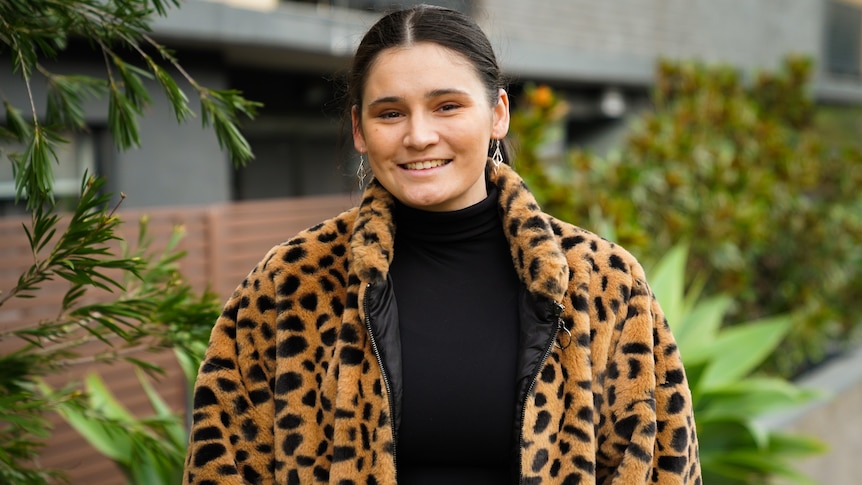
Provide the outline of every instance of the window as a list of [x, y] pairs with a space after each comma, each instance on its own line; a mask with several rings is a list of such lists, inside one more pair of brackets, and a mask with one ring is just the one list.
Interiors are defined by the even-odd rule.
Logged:
[[831, 74], [840, 76], [861, 77], [862, 73], [860, 66], [862, 62], [862, 24], [862, 7], [836, 1], [831, 1], [828, 6], [826, 34], [826, 70]]
[[[80, 194], [80, 187], [85, 173], [94, 174], [96, 163], [96, 153], [95, 138], [92, 133], [63, 133], [68, 143], [60, 144], [55, 147], [58, 162], [53, 166], [54, 172], [54, 194], [57, 199], [77, 198]], [[25, 150], [23, 146], [5, 144], [0, 146], [0, 195], [0, 215], [8, 215], [23, 212], [23, 204], [14, 205], [14, 201], [16, 193], [11, 161], [7, 158], [9, 153], [21, 153]]]

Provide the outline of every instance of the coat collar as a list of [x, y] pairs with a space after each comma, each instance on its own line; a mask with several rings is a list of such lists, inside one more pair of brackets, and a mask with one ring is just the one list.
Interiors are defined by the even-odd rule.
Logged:
[[[552, 228], [549, 217], [543, 213], [521, 178], [511, 167], [504, 165], [486, 170], [487, 179], [499, 188], [499, 211], [516, 270], [521, 280], [530, 292], [561, 303], [568, 284], [568, 264]], [[374, 178], [365, 190], [354, 225], [350, 244], [353, 258], [353, 267], [360, 278], [371, 283], [380, 281], [386, 278], [393, 257], [394, 237], [396, 229], [393, 218], [394, 197]]]

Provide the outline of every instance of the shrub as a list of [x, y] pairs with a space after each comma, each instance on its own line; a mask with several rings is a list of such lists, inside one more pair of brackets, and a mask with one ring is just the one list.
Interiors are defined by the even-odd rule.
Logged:
[[[622, 147], [604, 158], [582, 150], [573, 150], [563, 164], [527, 164], [519, 166], [545, 209], [556, 215], [611, 236], [645, 260], [654, 260], [681, 240], [691, 241], [689, 272], [708, 274], [707, 291], [734, 295], [736, 303], [729, 314], [751, 318], [794, 311], [796, 322], [784, 347], [770, 361], [788, 375], [796, 374], [809, 362], [819, 360], [859, 332], [862, 309], [857, 303], [862, 282], [862, 172], [862, 152], [852, 148], [839, 150], [822, 145], [813, 122], [816, 108], [806, 92], [812, 64], [807, 59], [789, 58], [778, 73], [762, 73], [749, 85], [730, 67], [663, 62], [658, 67], [654, 99], [655, 110], [637, 119]], [[525, 153], [535, 142], [537, 117], [553, 112], [553, 107], [537, 110], [526, 97], [527, 107], [513, 117], [513, 129]], [[534, 155], [520, 154], [529, 161]]]

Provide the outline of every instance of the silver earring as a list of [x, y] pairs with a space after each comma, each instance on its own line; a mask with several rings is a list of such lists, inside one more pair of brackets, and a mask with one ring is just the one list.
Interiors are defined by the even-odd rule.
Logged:
[[494, 140], [495, 144], [495, 148], [491, 160], [494, 166], [495, 170], [503, 163], [503, 156], [501, 150], [500, 139]]
[[356, 172], [356, 176], [358, 180], [358, 187], [361, 192], [365, 183], [365, 180], [367, 176], [367, 172], [364, 161], [363, 155], [361, 152], [359, 155], [359, 164]]

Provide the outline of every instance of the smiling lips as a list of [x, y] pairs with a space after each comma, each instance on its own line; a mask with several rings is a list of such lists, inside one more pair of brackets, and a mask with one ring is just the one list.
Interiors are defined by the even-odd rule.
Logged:
[[439, 167], [445, 165], [451, 161], [449, 160], [438, 159], [440, 160], [430, 160], [415, 162], [408, 163], [401, 165], [404, 168], [410, 170], [424, 170]]

